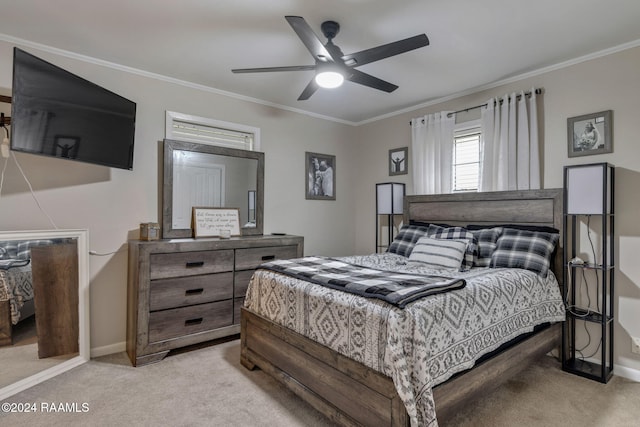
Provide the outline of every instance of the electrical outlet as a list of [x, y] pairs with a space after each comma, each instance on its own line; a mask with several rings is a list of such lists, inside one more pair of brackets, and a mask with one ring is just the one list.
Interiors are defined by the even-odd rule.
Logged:
[[636, 354], [640, 354], [640, 338], [634, 337], [632, 337], [632, 343], [631, 352]]

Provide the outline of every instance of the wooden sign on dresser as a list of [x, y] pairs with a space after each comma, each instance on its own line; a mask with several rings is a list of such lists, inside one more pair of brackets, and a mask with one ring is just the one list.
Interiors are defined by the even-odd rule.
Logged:
[[265, 235], [240, 237], [229, 239], [184, 239], [149, 241], [133, 240], [129, 242], [128, 298], [127, 307], [127, 352], [133, 365], [138, 366], [162, 360], [170, 350], [240, 333], [240, 311], [251, 275], [257, 266], [267, 261], [299, 257], [303, 256], [303, 237], [286, 235]]

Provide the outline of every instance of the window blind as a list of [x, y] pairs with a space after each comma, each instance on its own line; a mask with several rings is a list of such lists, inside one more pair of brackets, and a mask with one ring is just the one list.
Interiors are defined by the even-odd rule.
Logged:
[[254, 148], [254, 133], [249, 133], [227, 129], [175, 119], [174, 118], [171, 126], [172, 134], [172, 138], [174, 139], [192, 142], [204, 143], [224, 147], [242, 149], [252, 151]]
[[469, 131], [457, 133], [454, 137], [453, 178], [453, 192], [473, 191], [477, 191], [479, 179], [480, 153], [480, 132], [478, 129]]
[[165, 132], [165, 138], [182, 141], [213, 145], [222, 147], [247, 150], [248, 151], [260, 151], [260, 128], [247, 125], [229, 122], [177, 112], [170, 111], [166, 111]]

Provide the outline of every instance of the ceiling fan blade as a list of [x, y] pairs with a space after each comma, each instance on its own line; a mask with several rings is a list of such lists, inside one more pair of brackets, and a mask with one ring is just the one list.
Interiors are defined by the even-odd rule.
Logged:
[[416, 36], [376, 47], [351, 54], [346, 55], [341, 58], [347, 66], [352, 67], [359, 66], [403, 53], [422, 47], [429, 45], [429, 38], [424, 34]]
[[285, 16], [285, 18], [314, 58], [315, 60], [323, 62], [329, 62], [327, 61], [335, 62], [333, 57], [307, 23], [301, 16]]
[[376, 89], [390, 93], [397, 89], [398, 86], [375, 77], [355, 69], [348, 70], [352, 74], [345, 78], [352, 82], [356, 83]]
[[267, 72], [290, 71], [302, 71], [315, 70], [316, 66], [314, 65], [306, 65], [302, 66], [292, 66], [270, 67], [255, 68], [237, 69], [230, 70], [234, 73], [246, 73]]
[[310, 98], [317, 90], [319, 87], [315, 80], [315, 78], [313, 78], [305, 88], [298, 98], [298, 101], [302, 100], [306, 100]]

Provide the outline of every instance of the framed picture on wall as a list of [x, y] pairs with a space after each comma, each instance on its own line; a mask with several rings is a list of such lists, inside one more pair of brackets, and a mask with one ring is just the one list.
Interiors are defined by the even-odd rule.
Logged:
[[398, 148], [389, 150], [389, 176], [398, 175], [403, 175], [408, 173], [408, 147]]
[[306, 163], [305, 170], [306, 174], [305, 181], [306, 195], [306, 199], [313, 200], [336, 200], [336, 182], [335, 177], [336, 157], [332, 155], [320, 154], [317, 153], [305, 152]]
[[612, 111], [608, 110], [600, 112], [569, 118], [567, 123], [568, 137], [568, 157], [574, 157], [608, 153], [612, 153]]

